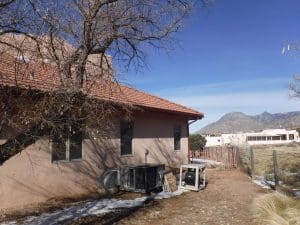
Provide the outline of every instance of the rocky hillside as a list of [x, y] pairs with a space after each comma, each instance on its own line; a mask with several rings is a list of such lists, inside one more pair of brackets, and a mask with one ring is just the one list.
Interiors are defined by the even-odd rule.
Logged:
[[240, 112], [234, 112], [226, 114], [217, 121], [206, 126], [199, 130], [197, 133], [206, 134], [232, 133], [239, 132], [243, 132], [258, 131], [263, 129], [280, 128], [291, 128], [300, 127], [300, 111], [296, 111], [298, 112], [278, 113], [273, 114], [266, 112], [254, 116], [250, 116]]

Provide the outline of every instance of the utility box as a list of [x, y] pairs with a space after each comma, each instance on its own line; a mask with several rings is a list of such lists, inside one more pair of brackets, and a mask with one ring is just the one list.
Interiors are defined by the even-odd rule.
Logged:
[[165, 168], [165, 164], [143, 164], [139, 165], [131, 165], [121, 166], [120, 171], [120, 190], [139, 192], [146, 193], [159, 190], [162, 190], [163, 184], [163, 176]]
[[205, 165], [203, 164], [188, 164], [184, 165], [181, 165], [180, 170], [180, 176], [179, 185], [179, 189], [184, 189], [189, 190], [198, 191], [205, 188]]

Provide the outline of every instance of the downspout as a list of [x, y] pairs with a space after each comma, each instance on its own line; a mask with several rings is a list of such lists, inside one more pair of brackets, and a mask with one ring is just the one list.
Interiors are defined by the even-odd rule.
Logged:
[[188, 163], [190, 163], [190, 148], [189, 133], [189, 125], [190, 125], [197, 121], [197, 119], [195, 119], [187, 123], [187, 128], [188, 142]]

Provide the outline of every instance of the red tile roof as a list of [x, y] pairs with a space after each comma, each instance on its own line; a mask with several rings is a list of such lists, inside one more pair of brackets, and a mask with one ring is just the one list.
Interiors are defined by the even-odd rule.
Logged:
[[[95, 98], [103, 100], [107, 100], [122, 103], [129, 104], [140, 107], [149, 109], [182, 114], [192, 119], [200, 119], [203, 117], [203, 113], [197, 111], [153, 95], [148, 94], [130, 87], [119, 84], [108, 80], [99, 80], [92, 82], [85, 82], [85, 92]], [[0, 55], [0, 85], [7, 86], [17, 86], [23, 88], [27, 88], [45, 91], [57, 91], [62, 87], [58, 76], [55, 70], [51, 65], [39, 62], [31, 62], [27, 64], [11, 56], [5, 55]]]

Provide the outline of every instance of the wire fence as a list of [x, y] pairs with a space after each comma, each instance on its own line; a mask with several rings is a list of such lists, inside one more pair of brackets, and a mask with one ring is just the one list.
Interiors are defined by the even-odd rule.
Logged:
[[262, 185], [270, 186], [271, 188], [276, 189], [295, 195], [300, 195], [300, 148], [299, 144], [294, 144], [278, 146], [247, 146], [239, 148], [240, 160], [240, 164], [243, 169], [251, 176], [254, 181], [258, 182]]

